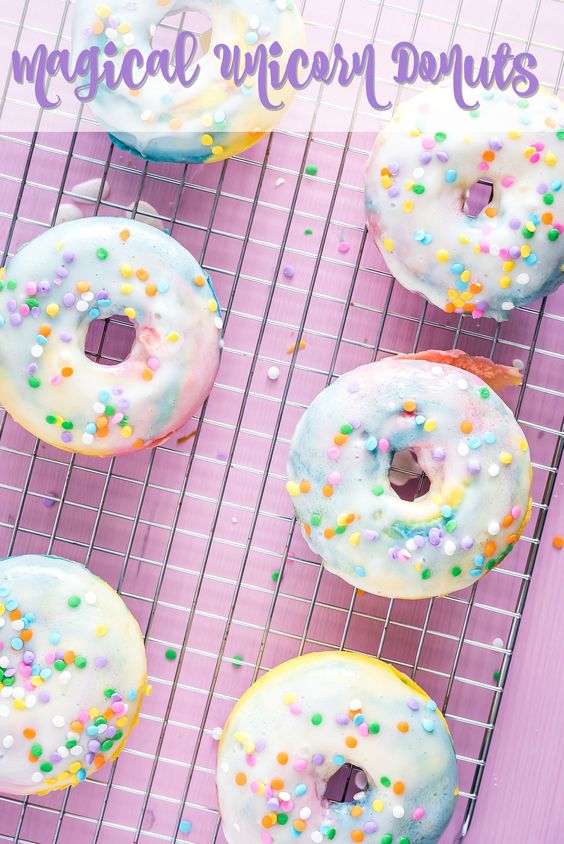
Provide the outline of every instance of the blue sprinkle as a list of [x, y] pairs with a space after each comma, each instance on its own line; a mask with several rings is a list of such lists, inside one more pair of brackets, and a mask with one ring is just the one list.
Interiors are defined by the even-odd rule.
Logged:
[[128, 698], [132, 701], [136, 700], [137, 694], [136, 690], [130, 690], [128, 694]]
[[88, 735], [97, 735], [98, 733], [98, 728], [93, 725], [86, 728], [86, 731]]
[[30, 612], [26, 612], [23, 617], [27, 622], [31, 624], [32, 623], [36, 621], [36, 617], [34, 613]]
[[483, 574], [482, 570], [478, 568], [470, 570], [470, 574], [471, 576], [476, 577], [481, 576], [479, 575]]
[[415, 417], [415, 421], [416, 425], [420, 426], [424, 424], [425, 420], [425, 417], [421, 415], [419, 415]]
[[449, 505], [444, 505], [441, 509], [441, 513], [444, 518], [450, 518], [452, 515], [452, 509]]
[[304, 784], [298, 784], [295, 789], [295, 792], [294, 792], [296, 796], [302, 796], [306, 794], [307, 792], [307, 786]]
[[468, 443], [470, 447], [470, 448], [475, 449], [479, 448], [481, 445], [481, 440], [478, 436], [473, 436], [469, 439]]
[[192, 829], [192, 824], [190, 821], [186, 820], [182, 820], [179, 825], [179, 829], [181, 833], [184, 833], [189, 834]]
[[437, 710], [437, 705], [435, 701], [434, 700], [430, 700], [427, 702], [427, 706], [428, 710], [433, 712]]
[[14, 599], [11, 599], [6, 602], [6, 609], [11, 612], [11, 611], [15, 610], [18, 606], [18, 602]]
[[417, 241], [422, 242], [425, 236], [425, 232], [421, 229], [417, 229], [414, 233], [413, 238]]
[[95, 433], [96, 435], [97, 427], [95, 423], [89, 423], [86, 427], [85, 429], [86, 433], [94, 435]]
[[108, 402], [110, 398], [110, 394], [108, 391], [102, 390], [98, 395], [99, 400], [104, 403]]
[[76, 776], [79, 781], [83, 781], [86, 777], [86, 771], [83, 769], [81, 769], [76, 772]]
[[157, 289], [159, 293], [164, 293], [168, 292], [169, 288], [169, 284], [165, 281], [162, 281], [157, 283]]
[[555, 191], [559, 191], [562, 187], [563, 182], [561, 181], [563, 180], [556, 179], [558, 180], [554, 180], [551, 184], [551, 189]]
[[35, 676], [39, 675], [41, 670], [40, 666], [36, 664], [35, 663], [32, 667], [32, 675]]
[[48, 341], [47, 338], [42, 335], [37, 335], [36, 340], [37, 344], [42, 345], [46, 345]]
[[245, 36], [245, 40], [247, 44], [252, 45], [256, 44], [258, 42], [259, 38], [258, 34], [255, 32], [250, 31], [252, 32], [248, 32]]
[[52, 674], [52, 670], [49, 668], [44, 668], [40, 671], [40, 675], [42, 679], [46, 680], [50, 678]]
[[339, 766], [343, 765], [345, 761], [345, 757], [340, 754], [335, 754], [332, 758], [333, 763]]
[[435, 728], [435, 726], [434, 722], [429, 719], [423, 719], [422, 724], [423, 729], [427, 732], [430, 733], [434, 732]]
[[99, 317], [101, 312], [98, 308], [92, 308], [89, 312], [88, 316], [89, 315], [90, 319], [94, 320], [98, 318]]
[[451, 265], [451, 272], [455, 275], [459, 275], [463, 272], [464, 268], [462, 264], [460, 263], [455, 263]]
[[378, 446], [378, 442], [376, 438], [374, 437], [369, 437], [367, 441], [366, 442], [366, 446], [367, 450], [371, 451], [375, 451], [376, 450]]
[[530, 220], [536, 225], [539, 225], [541, 220], [540, 219], [539, 215], [535, 214], [531, 214], [530, 216]]
[[168, 94], [164, 94], [161, 98], [161, 103], [166, 105], [172, 103], [173, 99], [172, 95]]
[[447, 183], [453, 183], [456, 181], [457, 177], [457, 171], [454, 169], [450, 169], [446, 171], [445, 175], [445, 179]]
[[0, 597], [6, 597], [9, 593], [9, 589], [8, 589], [5, 587], [0, 587]]
[[432, 237], [431, 235], [427, 233], [424, 237], [422, 241], [423, 245], [427, 245], [432, 242]]
[[97, 300], [98, 307], [109, 307], [111, 304], [111, 300], [107, 299], [102, 299], [104, 300]]
[[536, 264], [538, 259], [535, 253], [531, 253], [528, 257], [524, 258], [524, 262], [529, 265], [533, 265]]
[[355, 568], [355, 572], [358, 577], [364, 577], [366, 576], [366, 572], [364, 567], [360, 566], [356, 566]]
[[493, 433], [488, 431], [484, 436], [485, 441], [489, 444], [494, 444], [496, 441], [496, 437]]
[[23, 642], [19, 637], [15, 637], [11, 639], [11, 647], [15, 650], [20, 651], [23, 647]]
[[49, 637], [49, 641], [52, 645], [56, 645], [59, 644], [61, 637], [59, 633], [55, 632], [52, 632]]
[[355, 715], [353, 722], [356, 726], [360, 726], [363, 722], [364, 723], [365, 719], [363, 715], [359, 713], [359, 714]]
[[474, 564], [478, 567], [483, 566], [483, 565], [485, 561], [485, 557], [482, 555], [478, 555], [474, 557]]

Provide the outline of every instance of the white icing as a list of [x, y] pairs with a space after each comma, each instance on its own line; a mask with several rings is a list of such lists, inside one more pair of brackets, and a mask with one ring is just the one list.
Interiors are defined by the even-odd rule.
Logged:
[[[327, 652], [299, 657], [269, 672], [243, 696], [236, 706], [224, 730], [219, 748], [217, 780], [220, 809], [228, 844], [283, 844], [293, 839], [292, 828], [307, 841], [326, 841], [329, 829], [336, 830], [335, 841], [352, 841], [353, 830], [362, 831], [368, 844], [378, 844], [391, 833], [394, 842], [436, 844], [454, 810], [457, 776], [454, 748], [444, 719], [428, 696], [409, 679], [381, 661], [356, 654]], [[362, 769], [367, 777], [366, 786], [351, 803], [332, 804], [323, 799], [328, 780], [345, 762]], [[351, 711], [353, 697], [362, 701], [362, 712]], [[274, 823], [267, 827], [262, 820], [270, 815]]]
[[[459, 368], [448, 365], [436, 366], [425, 360], [390, 358], [350, 371], [318, 395], [299, 422], [292, 441], [288, 467], [288, 490], [310, 547], [321, 556], [327, 568], [360, 589], [389, 597], [420, 598], [452, 592], [471, 585], [501, 559], [523, 528], [530, 511], [531, 463], [526, 440], [512, 413], [497, 394], [478, 377], [466, 371], [462, 390]], [[431, 485], [428, 492], [414, 501], [402, 500], [390, 485], [389, 472], [395, 451], [412, 450]], [[404, 408], [405, 402], [413, 402], [416, 409], [407, 413]]]
[[[5, 622], [0, 631], [0, 689], [5, 705], [0, 706], [0, 791], [18, 795], [40, 793], [76, 784], [119, 753], [136, 721], [146, 690], [146, 660], [142, 637], [137, 623], [119, 596], [105, 583], [79, 564], [53, 557], [30, 555], [0, 560], [0, 616]], [[10, 617], [15, 613], [21, 614], [25, 631], [32, 636], [22, 642], [20, 628]], [[86, 598], [93, 593], [96, 597], [95, 604]]]
[[[430, 88], [402, 105], [389, 125], [377, 136], [366, 173], [366, 204], [369, 228], [391, 272], [404, 286], [423, 295], [440, 308], [459, 313], [471, 313], [476, 319], [483, 315], [505, 321], [510, 310], [556, 290], [564, 278], [561, 268], [564, 257], [564, 195], [563, 180], [564, 142], [556, 134], [564, 129], [564, 103], [542, 92], [530, 99], [520, 99], [511, 93], [472, 91], [470, 96], [481, 103], [478, 114], [457, 108], [449, 88]], [[484, 208], [477, 217], [467, 216], [463, 210], [466, 192], [480, 179], [493, 183], [493, 198], [487, 207], [496, 213], [490, 217]], [[522, 235], [527, 225], [532, 226], [532, 238]], [[541, 220], [546, 213], [553, 216], [549, 223]]]
[[[0, 274], [4, 288], [0, 293], [0, 401], [17, 422], [43, 440], [58, 447], [93, 455], [120, 454], [157, 444], [185, 424], [210, 391], [219, 363], [221, 323], [216, 324], [220, 312], [209, 278], [189, 252], [168, 235], [136, 221], [113, 218], [90, 218], [51, 229], [24, 247]], [[84, 352], [87, 331], [92, 320], [116, 315], [126, 316], [137, 329], [131, 354], [116, 366], [103, 366], [87, 358]], [[107, 436], [98, 434], [105, 416]]]

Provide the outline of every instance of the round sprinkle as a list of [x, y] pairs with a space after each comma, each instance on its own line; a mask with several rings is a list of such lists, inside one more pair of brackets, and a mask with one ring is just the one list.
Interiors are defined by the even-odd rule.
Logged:
[[81, 603], [81, 598], [76, 595], [72, 595], [68, 600], [68, 606], [74, 609], [78, 607]]
[[165, 652], [165, 658], [170, 661], [175, 661], [177, 658], [177, 652], [173, 649], [167, 649]]

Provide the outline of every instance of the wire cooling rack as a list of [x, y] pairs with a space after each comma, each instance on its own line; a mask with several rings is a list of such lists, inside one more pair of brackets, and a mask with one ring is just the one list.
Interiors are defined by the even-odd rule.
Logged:
[[[0, 136], [0, 243], [7, 256], [55, 221], [62, 203], [79, 203], [85, 215], [144, 215], [187, 246], [211, 274], [225, 311], [225, 348], [217, 384], [200, 415], [168, 443], [151, 452], [114, 460], [71, 456], [38, 442], [3, 415], [0, 427], [0, 554], [53, 553], [83, 562], [119, 590], [145, 631], [153, 693], [120, 760], [72, 791], [24, 800], [0, 796], [0, 840], [41, 844], [124, 844], [161, 841], [224, 844], [215, 795], [216, 728], [222, 726], [236, 700], [261, 673], [300, 653], [329, 648], [355, 650], [387, 659], [424, 686], [443, 708], [457, 746], [461, 791], [456, 814], [443, 840], [450, 843], [461, 838], [470, 824], [535, 561], [563, 449], [564, 387], [562, 367], [563, 292], [514, 313], [504, 326], [449, 317], [396, 285], [364, 232], [362, 187], [363, 171], [371, 136], [279, 133], [226, 164], [201, 167], [147, 165], [111, 147], [103, 134], [43, 134], [39, 117], [33, 134]], [[530, 442], [534, 466], [534, 510], [525, 537], [500, 568], [468, 590], [430, 601], [390, 601], [358, 592], [322, 569], [299, 535], [285, 491], [285, 464], [290, 436], [305, 407], [321, 389], [350, 368], [392, 353], [455, 347], [505, 363], [521, 360], [525, 382], [508, 398]], [[563, 69], [563, 53], [550, 44], [557, 0], [539, 0], [524, 12], [508, 2], [408, 0], [398, 4], [351, 0], [330, 4], [307, 0], [303, 5], [305, 18], [330, 37], [372, 35], [386, 45], [405, 37], [431, 44], [466, 43], [478, 54], [488, 53], [495, 36], [539, 55], [545, 81], [557, 92]], [[69, 2], [57, 0], [41, 10], [31, 0], [16, 0], [0, 13], [0, 29], [19, 45], [33, 26], [57, 45], [68, 40]], [[117, 321], [95, 324], [86, 352], [107, 365], [126, 356], [131, 334]], [[80, 196], [73, 186], [92, 178], [101, 179], [98, 197]], [[17, 100], [17, 92], [7, 84], [2, 101]], [[304, 174], [307, 163], [319, 168], [316, 177]], [[267, 377], [271, 366], [281, 371], [277, 381]], [[170, 647], [179, 655], [173, 662], [164, 657]]]

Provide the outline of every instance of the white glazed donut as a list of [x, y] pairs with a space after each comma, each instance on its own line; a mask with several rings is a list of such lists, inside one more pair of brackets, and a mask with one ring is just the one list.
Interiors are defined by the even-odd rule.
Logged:
[[[458, 791], [456, 759], [448, 728], [435, 703], [410, 679], [382, 661], [358, 654], [324, 652], [296, 658], [267, 673], [239, 700], [224, 730], [219, 748], [217, 783], [223, 827], [228, 844], [284, 844], [297, 838], [309, 842], [362, 842], [380, 844], [436, 844], [452, 816]], [[327, 782], [345, 762], [363, 770], [368, 781], [351, 803], [331, 803], [324, 799]]]
[[[318, 395], [299, 422], [292, 441], [288, 467], [288, 489], [308, 544], [323, 560], [327, 568], [361, 590], [390, 597], [421, 598], [453, 592], [469, 586], [504, 559], [518, 539], [530, 514], [531, 463], [526, 440], [510, 409], [475, 372], [481, 371], [498, 381], [512, 383], [518, 371], [455, 353], [423, 353], [429, 357], [393, 357], [350, 371]], [[430, 482], [430, 491], [413, 501], [402, 500], [390, 484], [389, 473], [395, 453], [411, 451]]]
[[[220, 76], [220, 60], [213, 53], [218, 43], [238, 48], [254, 56], [258, 45], [278, 42], [286, 52], [304, 44], [304, 26], [294, 0], [166, 0], [139, 3], [128, 0], [114, 0], [104, 4], [91, 0], [77, 0], [74, 13], [73, 48], [76, 54], [95, 46], [102, 51], [112, 42], [118, 49], [117, 59], [111, 59], [119, 68], [125, 51], [135, 49], [146, 59], [150, 52], [154, 33], [165, 16], [191, 11], [207, 15], [212, 22], [210, 50], [198, 61], [199, 77], [192, 86], [185, 88], [178, 82], [169, 83], [161, 75], [148, 79], [140, 89], [132, 91], [123, 82], [115, 92], [102, 85], [90, 106], [95, 116], [119, 146], [154, 161], [213, 162], [227, 158], [250, 147], [279, 122], [285, 110], [269, 110], [260, 102], [256, 77], [250, 77], [240, 88]], [[276, 103], [291, 101], [295, 90], [287, 83], [280, 91], [270, 93]], [[185, 73], [189, 82], [196, 66]]]
[[[470, 94], [481, 106], [470, 113], [457, 107], [449, 88], [430, 88], [403, 104], [388, 126], [377, 136], [366, 173], [366, 205], [370, 230], [391, 272], [407, 288], [418, 292], [448, 313], [470, 314], [477, 319], [484, 315], [501, 321], [507, 319], [510, 310], [552, 292], [562, 283], [564, 254], [564, 103], [542, 92], [530, 99], [519, 98], [514, 94], [478, 89]], [[481, 179], [482, 200], [476, 204], [472, 192], [466, 205], [466, 193]]]
[[[0, 401], [17, 422], [52, 446], [91, 455], [116, 455], [159, 444], [184, 424], [209, 393], [219, 364], [221, 321], [220, 311], [209, 278], [189, 252], [171, 237], [147, 225], [130, 220], [107, 218], [93, 218], [67, 223], [46, 232], [20, 250], [0, 276]], [[115, 315], [127, 316], [137, 330], [131, 354], [116, 366], [102, 366], [84, 356], [85, 340], [91, 321]]]
[[142, 637], [137, 623], [121, 599], [113, 589], [82, 566], [56, 557], [30, 555], [0, 560], [0, 791], [16, 795], [43, 793], [76, 785], [119, 754], [137, 720], [145, 694], [149, 691], [146, 681], [147, 666]]

